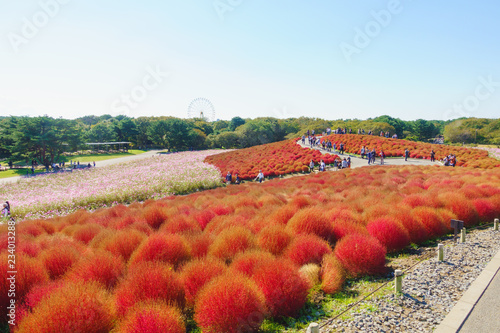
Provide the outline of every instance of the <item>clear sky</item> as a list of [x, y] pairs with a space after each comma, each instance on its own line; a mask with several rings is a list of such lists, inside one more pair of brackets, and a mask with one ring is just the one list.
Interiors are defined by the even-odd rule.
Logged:
[[0, 0], [0, 115], [46, 115], [73, 119], [84, 115], [123, 114], [131, 117], [164, 115], [186, 118], [190, 102], [199, 97], [211, 100], [218, 119], [230, 119], [235, 116], [250, 118], [269, 116], [280, 118], [307, 116], [329, 119], [364, 119], [386, 114], [406, 120], [469, 117], [500, 118], [500, 2], [492, 0], [476, 1], [457, 0], [429, 1], [406, 0], [374, 1], [318, 0], [313, 1], [257, 0], [126, 0], [114, 1], [80, 0]]

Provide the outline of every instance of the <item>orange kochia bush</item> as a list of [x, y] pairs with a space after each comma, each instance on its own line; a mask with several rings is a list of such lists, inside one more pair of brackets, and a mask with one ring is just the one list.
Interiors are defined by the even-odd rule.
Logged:
[[494, 158], [489, 157], [487, 151], [469, 148], [417, 142], [400, 139], [387, 138], [374, 135], [357, 135], [353, 134], [339, 135], [332, 134], [321, 139], [324, 140], [329, 140], [337, 144], [337, 148], [341, 142], [345, 144], [345, 150], [349, 153], [360, 154], [362, 146], [370, 150], [375, 149], [378, 154], [382, 149], [387, 157], [400, 157], [404, 156], [405, 148], [409, 149], [411, 158], [426, 159], [430, 159], [431, 150], [434, 150], [436, 160], [442, 159], [446, 156], [452, 154], [457, 157], [457, 166], [462, 166], [478, 168], [489, 168], [500, 167], [500, 161]]
[[238, 173], [241, 179], [251, 179], [256, 177], [261, 169], [265, 176], [278, 176], [286, 174], [305, 171], [307, 170], [311, 160], [318, 164], [322, 158], [327, 165], [332, 163], [338, 156], [331, 154], [322, 154], [318, 151], [300, 147], [297, 143], [297, 139], [292, 139], [228, 152], [209, 156], [205, 160], [205, 162], [212, 164], [219, 168], [225, 177], [228, 170], [233, 174]]
[[[186, 323], [180, 321], [182, 317], [193, 318], [204, 331], [230, 332], [236, 329], [254, 330], [266, 317], [295, 316], [306, 301], [307, 293], [314, 283], [328, 294], [341, 290], [345, 278], [385, 272], [385, 253], [398, 250], [411, 243], [417, 243], [448, 233], [450, 218], [463, 219], [468, 226], [500, 216], [500, 174], [498, 170], [408, 166], [402, 167], [376, 166], [283, 179], [276, 179], [260, 184], [243, 184], [182, 196], [106, 209], [91, 213], [82, 211], [48, 220], [21, 221], [18, 225], [17, 282], [18, 327], [27, 331], [44, 322], [40, 329], [60, 329], [51, 319], [49, 308], [55, 308], [68, 315], [64, 323], [67, 327], [87, 329], [85, 318], [79, 315], [75, 306], [80, 300], [72, 290], [97, 298], [85, 300], [89, 313], [101, 316], [95, 331], [122, 331], [140, 327], [147, 321], [151, 328], [172, 327], [181, 331]], [[0, 225], [0, 256], [3, 267], [0, 271], [1, 304], [8, 306], [8, 226]], [[316, 277], [308, 280], [302, 272], [313, 267]], [[234, 288], [239, 288], [239, 299], [235, 299]], [[165, 312], [160, 318], [154, 314]]]

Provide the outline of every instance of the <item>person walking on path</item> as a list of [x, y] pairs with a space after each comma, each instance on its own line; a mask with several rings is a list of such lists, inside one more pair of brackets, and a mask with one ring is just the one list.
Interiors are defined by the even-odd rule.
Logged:
[[431, 162], [435, 162], [435, 153], [432, 149], [430, 154]]
[[365, 153], [365, 148], [366, 147], [362, 146], [360, 153], [362, 159], [364, 159]]
[[236, 177], [235, 180], [235, 184], [239, 185], [241, 182], [241, 180], [238, 173], [236, 173], [235, 176]]
[[376, 161], [376, 152], [374, 148], [372, 151], [372, 163], [374, 164]]
[[409, 156], [409, 151], [406, 147], [405, 152], [405, 160], [406, 162]]
[[372, 160], [371, 153], [372, 155], [371, 151], [368, 150], [367, 154], [365, 155], [367, 155], [368, 165], [372, 164], [371, 163], [371, 158]]
[[315, 165], [313, 160], [311, 160], [309, 165], [310, 171], [311, 172], [315, 171], [314, 170], [314, 165]]
[[381, 158], [380, 164], [383, 165], [384, 163], [384, 158], [385, 156], [383, 150], [381, 150], [379, 156], [380, 154], [380, 160]]
[[264, 175], [261, 170], [259, 170], [259, 174], [257, 176], [255, 180], [258, 180], [260, 184], [261, 182], [262, 184], [262, 182], [264, 179]]
[[231, 184], [232, 178], [232, 176], [229, 170], [225, 178], [226, 180], [226, 184], [229, 184], [227, 185]]

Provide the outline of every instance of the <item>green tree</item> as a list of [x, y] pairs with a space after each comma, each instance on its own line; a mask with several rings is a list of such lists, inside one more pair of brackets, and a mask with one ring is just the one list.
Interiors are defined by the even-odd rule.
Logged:
[[233, 131], [238, 127], [244, 124], [245, 124], [245, 120], [239, 117], [233, 117], [230, 122], [229, 126], [229, 130], [232, 131]]
[[116, 132], [114, 126], [111, 122], [107, 121], [102, 121], [97, 124], [92, 126], [90, 130], [86, 133], [88, 142], [100, 143], [107, 142], [113, 142], [117, 140]]
[[19, 117], [16, 129], [13, 135], [15, 142], [12, 148], [13, 156], [17, 158], [35, 159], [40, 163], [45, 165], [53, 163], [58, 161], [60, 154], [64, 152], [68, 145], [68, 142], [73, 142], [78, 141], [81, 135], [75, 122], [59, 118], [55, 119], [47, 116], [30, 118], [28, 117]]

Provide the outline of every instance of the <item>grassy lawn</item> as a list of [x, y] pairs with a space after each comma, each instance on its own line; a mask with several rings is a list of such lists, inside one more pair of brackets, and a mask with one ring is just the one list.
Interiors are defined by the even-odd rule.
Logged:
[[[132, 149], [125, 153], [101, 154], [91, 154], [68, 156], [62, 156], [58, 159], [62, 162], [70, 163], [70, 161], [84, 163], [91, 163], [96, 160], [96, 162], [106, 160], [123, 157], [141, 154], [147, 152], [144, 150], [132, 150]], [[10, 169], [5, 171], [0, 171], [0, 178], [8, 178], [10, 177], [26, 175], [28, 169]], [[14, 162], [15, 165], [26, 166], [24, 162]], [[40, 170], [35, 170], [35, 174], [46, 171], [39, 166]], [[0, 164], [3, 166], [7, 166], [7, 162], [5, 161]]]

